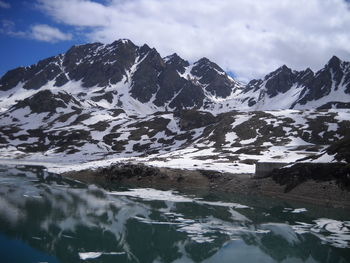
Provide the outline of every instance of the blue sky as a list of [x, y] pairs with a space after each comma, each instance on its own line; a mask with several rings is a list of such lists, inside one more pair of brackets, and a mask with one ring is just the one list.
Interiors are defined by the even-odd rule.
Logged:
[[64, 52], [73, 45], [91, 42], [109, 43], [120, 38], [128, 38], [138, 45], [146, 43], [158, 50], [163, 57], [175, 52], [192, 63], [202, 57], [208, 57], [243, 81], [262, 76], [284, 64], [294, 69], [299, 70], [309, 67], [315, 70], [320, 69], [334, 54], [344, 60], [350, 61], [350, 3], [344, 0], [268, 0], [262, 1], [248, 0], [79, 0], [0, 0], [0, 75], [4, 74], [7, 70], [36, 63], [38, 60]]
[[[82, 43], [87, 40], [74, 39], [66, 41], [49, 42], [45, 41], [41, 41], [24, 34], [23, 36], [19, 35], [12, 35], [8, 32], [0, 32], [0, 41], [1, 45], [0, 52], [0, 75], [2, 75], [11, 69], [21, 66], [27, 66], [35, 63], [40, 60], [66, 51], [71, 46], [77, 43]], [[12, 0], [2, 3], [9, 3], [10, 7], [8, 8], [0, 8], [0, 21], [2, 25], [2, 30], [5, 31], [5, 23], [12, 23], [11, 28], [14, 32], [28, 32], [30, 25], [46, 24], [55, 25], [50, 18], [46, 16], [33, 5], [32, 1], [28, 1]], [[63, 24], [58, 26], [64, 30]]]

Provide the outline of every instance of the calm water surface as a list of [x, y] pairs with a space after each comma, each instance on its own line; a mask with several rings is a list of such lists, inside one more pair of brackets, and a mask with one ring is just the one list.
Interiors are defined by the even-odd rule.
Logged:
[[145, 188], [129, 188], [118, 185], [110, 185], [106, 187], [90, 185], [50, 175], [43, 170], [33, 167], [4, 167], [0, 168], [0, 262], [6, 263], [23, 262], [197, 262], [350, 262], [350, 212], [345, 210], [321, 208], [298, 203], [291, 203], [258, 197], [239, 196], [210, 193], [168, 191]]

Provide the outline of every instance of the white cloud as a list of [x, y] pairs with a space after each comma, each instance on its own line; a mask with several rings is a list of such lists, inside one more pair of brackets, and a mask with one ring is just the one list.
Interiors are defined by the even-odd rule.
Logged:
[[0, 8], [4, 8], [7, 9], [11, 8], [11, 5], [9, 3], [2, 1], [0, 1]]
[[14, 22], [10, 20], [2, 20], [1, 22], [0, 33], [8, 35], [14, 37], [33, 39], [40, 41], [54, 43], [61, 41], [72, 40], [72, 34], [66, 33], [61, 32], [58, 28], [52, 27], [48, 25], [42, 24], [32, 25], [29, 31], [20, 31], [16, 30], [16, 27]]
[[41, 41], [54, 43], [60, 41], [70, 40], [72, 39], [72, 35], [68, 33], [64, 33], [62, 32], [57, 28], [53, 27], [43, 24], [39, 24], [31, 27], [31, 32], [29, 33], [31, 38]]
[[15, 28], [15, 24], [13, 21], [9, 20], [2, 20], [1, 22], [0, 33], [8, 35], [14, 37], [26, 37], [27, 35], [27, 33], [20, 31], [16, 31]]
[[57, 22], [75, 27], [78, 31], [84, 28], [88, 41], [111, 42], [120, 38], [129, 38], [137, 44], [147, 43], [155, 47], [164, 56], [171, 53], [176, 52], [184, 58], [193, 61], [205, 56], [216, 62], [227, 70], [232, 71], [242, 79], [250, 79], [254, 77], [259, 77], [285, 64], [295, 69], [302, 69], [309, 67], [316, 70], [322, 67], [332, 55], [336, 55], [345, 60], [350, 60], [350, 19], [349, 4], [343, 0], [272, 0], [266, 1], [244, 0], [107, 0], [104, 4], [86, 0], [37, 0], [41, 10], [51, 17]]

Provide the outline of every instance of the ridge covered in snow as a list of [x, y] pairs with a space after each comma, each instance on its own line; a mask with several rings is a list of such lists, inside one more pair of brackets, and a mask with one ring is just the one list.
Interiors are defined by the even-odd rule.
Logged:
[[140, 47], [127, 40], [119, 40], [107, 45], [97, 43], [75, 46], [63, 54], [43, 60], [32, 66], [19, 68], [7, 72], [0, 80], [0, 159], [20, 158], [33, 161], [72, 162], [91, 161], [100, 159], [112, 161], [143, 161], [153, 165], [189, 168], [197, 167], [241, 173], [254, 171], [254, 164], [261, 160], [280, 161], [293, 161], [318, 153], [332, 143], [344, 137], [350, 128], [350, 63], [334, 57], [319, 71], [315, 73], [309, 69], [302, 71], [295, 71], [283, 66], [261, 79], [244, 84], [232, 78], [222, 68], [205, 57], [192, 64], [175, 54], [162, 58], [156, 50], [146, 45]]
[[74, 46], [65, 53], [40, 61], [36, 64], [29, 67], [21, 67], [7, 72], [0, 80], [0, 107], [2, 111], [7, 110], [17, 102], [46, 89], [53, 91], [65, 92], [80, 101], [85, 101], [87, 106], [100, 106], [104, 108], [119, 108], [137, 114], [193, 108], [208, 111], [215, 113], [233, 110], [257, 110], [350, 108], [350, 63], [342, 61], [336, 57], [331, 58], [324, 68], [315, 73], [309, 69], [302, 71], [295, 71], [283, 66], [259, 80], [253, 80], [246, 84], [241, 83], [228, 76], [226, 72], [216, 64], [207, 58], [203, 58], [192, 64], [175, 54], [162, 58], [158, 52], [146, 45], [138, 47], [129, 40], [119, 40], [107, 45], [97, 43]]

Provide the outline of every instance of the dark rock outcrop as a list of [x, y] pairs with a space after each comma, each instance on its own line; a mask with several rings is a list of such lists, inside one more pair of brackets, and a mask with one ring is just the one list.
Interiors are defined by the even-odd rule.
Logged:
[[78, 81], [81, 80], [84, 87], [91, 87], [96, 86], [104, 87], [110, 84], [115, 84], [122, 80], [126, 70], [127, 70], [134, 64], [137, 54], [137, 47], [131, 41], [125, 40], [119, 40], [107, 45], [103, 45], [99, 43], [90, 44], [72, 47], [64, 56], [63, 66], [68, 74], [70, 79]]
[[330, 146], [327, 148], [326, 152], [331, 155], [335, 155], [336, 160], [341, 161], [346, 161], [349, 165], [350, 163], [350, 137], [348, 134], [348, 136], [334, 143]]
[[288, 192], [299, 185], [308, 180], [312, 180], [321, 182], [324, 181], [335, 181], [339, 186], [341, 188], [345, 190], [350, 191], [350, 168], [348, 164], [342, 163], [297, 163], [292, 166], [284, 168], [276, 169], [271, 172], [270, 175], [272, 179], [281, 185], [285, 185], [285, 192]]
[[161, 176], [161, 174], [159, 168], [148, 166], [141, 164], [136, 164], [128, 163], [124, 164], [120, 163], [121, 164], [115, 164], [108, 167], [99, 169], [96, 173], [96, 174], [105, 178], [105, 179], [113, 181], [114, 180], [121, 180], [127, 178], [137, 177], [138, 178], [154, 176]]
[[165, 68], [165, 64], [159, 53], [154, 49], [149, 48], [146, 44], [140, 48], [141, 59], [140, 57], [141, 62], [138, 66], [136, 71], [133, 76], [133, 80], [130, 92], [133, 97], [144, 103], [150, 101], [151, 97], [157, 92], [159, 88], [158, 81], [158, 76]]
[[179, 125], [181, 129], [187, 130], [199, 128], [207, 126], [215, 123], [218, 121], [211, 113], [205, 112], [201, 112], [194, 110], [183, 110], [178, 112], [177, 113], [176, 111], [175, 116], [179, 118]]
[[194, 66], [191, 71], [192, 75], [196, 76], [201, 84], [206, 85], [206, 91], [210, 92], [214, 96], [224, 98], [230, 95], [233, 90], [236, 88], [236, 83], [230, 80], [228, 76], [225, 71], [216, 64], [212, 62], [206, 58], [202, 58], [194, 64]]
[[75, 98], [68, 94], [64, 92], [60, 92], [56, 94], [53, 93], [49, 90], [44, 90], [37, 93], [32, 96], [21, 101], [12, 108], [13, 111], [20, 108], [29, 107], [32, 113], [39, 113], [48, 112], [53, 113], [57, 111], [57, 108], [67, 108], [67, 104], [71, 102], [78, 106], [82, 105]]
[[269, 97], [273, 97], [280, 93], [284, 93], [290, 89], [294, 83], [295, 81], [295, 74], [293, 74], [292, 70], [286, 66], [284, 65], [272, 73], [271, 73], [265, 77], [266, 84], [265, 84], [267, 95], [268, 93]]

